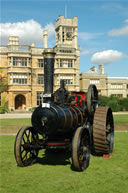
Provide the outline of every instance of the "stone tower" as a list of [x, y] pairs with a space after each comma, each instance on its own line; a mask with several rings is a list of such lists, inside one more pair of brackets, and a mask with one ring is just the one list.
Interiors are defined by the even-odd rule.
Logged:
[[[73, 86], [71, 89], [71, 84], [68, 88], [69, 90], [73, 89], [74, 90], [79, 91], [79, 65], [80, 51], [80, 47], [78, 46], [77, 39], [78, 20], [78, 19], [76, 16], [72, 18], [66, 18], [62, 15], [58, 17], [58, 18], [55, 22], [55, 28], [56, 44], [56, 48], [55, 46], [56, 52], [56, 56], [61, 64], [59, 65], [63, 68], [60, 69], [60, 73], [69, 76], [69, 74], [72, 76], [70, 76], [73, 81], [72, 86]], [[67, 64], [71, 61], [72, 63], [72, 68], [67, 68], [67, 69], [63, 66], [66, 66], [66, 62]], [[62, 76], [60, 76], [60, 78], [61, 80]]]
[[72, 47], [77, 49], [77, 32], [78, 20], [76, 16], [72, 18], [64, 18], [64, 16], [59, 16], [59, 17], [56, 21], [55, 26], [56, 40], [56, 44], [57, 46], [62, 45], [68, 47]]

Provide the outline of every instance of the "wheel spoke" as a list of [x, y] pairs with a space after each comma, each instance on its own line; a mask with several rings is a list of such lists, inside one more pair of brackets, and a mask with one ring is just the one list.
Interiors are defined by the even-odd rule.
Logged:
[[24, 157], [23, 155], [22, 159], [23, 161], [26, 157], [27, 158], [28, 151], [26, 151]]
[[[25, 135], [27, 139], [27, 142], [31, 142], [29, 140], [29, 133], [28, 136], [26, 132], [25, 131]], [[30, 132], [30, 131], [29, 130], [29, 132]]]
[[25, 143], [26, 143], [23, 135], [23, 138], [22, 138], [24, 142]]
[[106, 132], [109, 133], [111, 130], [110, 124], [108, 124], [106, 128]]
[[25, 151], [24, 148], [21, 152], [21, 154]]
[[29, 139], [30, 134], [30, 130], [29, 129], [28, 137]]

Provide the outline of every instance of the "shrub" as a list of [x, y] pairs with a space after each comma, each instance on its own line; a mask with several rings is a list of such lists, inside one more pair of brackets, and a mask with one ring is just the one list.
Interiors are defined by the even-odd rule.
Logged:
[[109, 97], [105, 96], [101, 96], [100, 94], [99, 99], [98, 103], [99, 105], [100, 106], [107, 106], [109, 101]]
[[4, 114], [4, 113], [8, 112], [8, 104], [3, 96], [1, 103], [0, 110], [0, 114]]
[[117, 102], [117, 100], [110, 100], [108, 104], [108, 105], [112, 110], [112, 111], [116, 112], [120, 111], [120, 106]]
[[112, 110], [113, 111], [117, 112], [120, 111], [128, 111], [128, 98], [122, 98], [111, 96], [110, 97], [104, 96], [99, 96], [99, 106], [109, 106]]
[[128, 98], [120, 98], [119, 97], [118, 102], [120, 106], [120, 110], [123, 111], [128, 111]]
[[33, 111], [38, 107], [32, 107], [31, 110], [31, 112], [35, 112]]

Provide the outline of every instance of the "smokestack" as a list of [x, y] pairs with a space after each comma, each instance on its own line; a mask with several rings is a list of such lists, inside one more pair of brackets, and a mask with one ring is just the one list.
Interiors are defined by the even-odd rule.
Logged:
[[47, 46], [48, 38], [48, 31], [47, 30], [43, 30], [43, 38], [44, 44], [44, 48], [45, 48], [49, 47]]
[[53, 88], [53, 84], [54, 68], [54, 61], [55, 53], [53, 49], [48, 49], [50, 50], [44, 50], [44, 54], [43, 52], [44, 56], [44, 92], [43, 99], [44, 97], [44, 102], [51, 102], [52, 100]]
[[100, 64], [99, 67], [99, 72], [100, 74], [104, 74], [104, 64]]

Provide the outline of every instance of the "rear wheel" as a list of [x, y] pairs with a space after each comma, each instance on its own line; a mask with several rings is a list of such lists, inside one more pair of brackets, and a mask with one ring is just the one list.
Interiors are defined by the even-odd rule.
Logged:
[[83, 127], [79, 127], [76, 131], [76, 132], [73, 139], [72, 146], [72, 160], [73, 168], [78, 171], [82, 171], [86, 169], [89, 165], [90, 157], [90, 151], [89, 136], [88, 132]]
[[114, 125], [112, 112], [110, 108], [108, 107], [99, 107], [101, 108], [97, 108], [95, 114], [94, 113], [93, 130], [93, 140], [94, 154], [96, 155], [111, 154], [113, 152], [114, 140]]
[[25, 127], [21, 128], [17, 134], [14, 146], [14, 152], [16, 161], [19, 167], [20, 165], [21, 167], [31, 165], [36, 159], [38, 155], [38, 150], [31, 147], [33, 146], [37, 143], [38, 139], [38, 135], [33, 132], [33, 128], [32, 127], [28, 127], [24, 128]]

